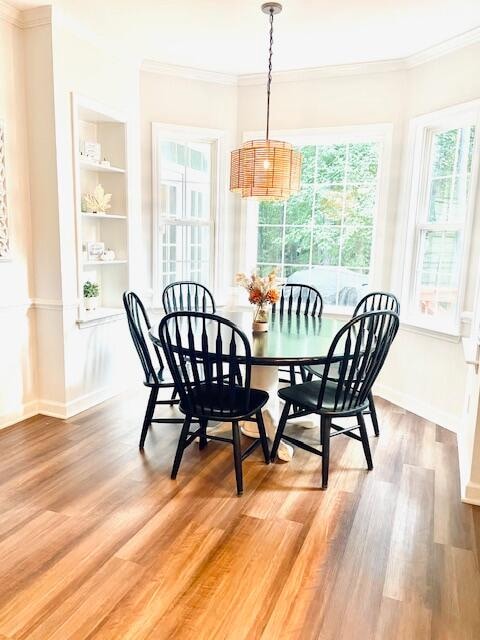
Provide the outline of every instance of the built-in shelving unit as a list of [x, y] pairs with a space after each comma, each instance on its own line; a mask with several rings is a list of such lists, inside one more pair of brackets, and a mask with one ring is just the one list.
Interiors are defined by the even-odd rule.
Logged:
[[[72, 95], [74, 166], [76, 199], [75, 208], [77, 240], [78, 294], [79, 303], [78, 322], [85, 325], [93, 324], [98, 320], [114, 319], [122, 316], [122, 294], [129, 286], [129, 206], [127, 152], [127, 127], [126, 118], [91, 100]], [[86, 211], [84, 197], [86, 193], [92, 193], [99, 183], [107, 193], [112, 194], [111, 209], [105, 212]], [[101, 289], [96, 311], [86, 311], [83, 302], [83, 285], [87, 280], [98, 283]], [[106, 251], [114, 251], [114, 260], [101, 260], [90, 252], [92, 246], [102, 242]], [[84, 156], [85, 142], [99, 144], [101, 149], [100, 160]], [[100, 164], [106, 160], [109, 164]]]

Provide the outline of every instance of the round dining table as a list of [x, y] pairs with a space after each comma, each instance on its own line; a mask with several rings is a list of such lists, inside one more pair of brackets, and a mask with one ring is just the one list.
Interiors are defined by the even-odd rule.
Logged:
[[[280, 399], [278, 395], [279, 383], [279, 368], [311, 364], [320, 364], [325, 360], [334, 336], [345, 323], [345, 320], [328, 317], [316, 317], [276, 312], [270, 314], [268, 331], [260, 333], [252, 332], [253, 312], [242, 309], [218, 309], [217, 315], [227, 318], [241, 329], [248, 338], [251, 349], [251, 387], [268, 391], [269, 399], [263, 410], [264, 421], [268, 438], [273, 442], [280, 418]], [[293, 455], [293, 447], [282, 440], [278, 452], [278, 457], [285, 461], [291, 460]], [[259, 438], [257, 426], [252, 422], [244, 422], [241, 428], [245, 436]], [[301, 418], [294, 420], [306, 428], [314, 426], [312, 420]], [[159, 346], [161, 345], [156, 331], [152, 330], [150, 334], [151, 339]]]

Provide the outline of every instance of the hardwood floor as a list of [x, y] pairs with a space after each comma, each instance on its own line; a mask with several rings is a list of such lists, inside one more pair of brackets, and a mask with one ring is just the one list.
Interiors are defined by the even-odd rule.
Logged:
[[[0, 432], [0, 637], [34, 640], [101, 639], [228, 639], [417, 640], [478, 640], [480, 636], [479, 510], [460, 503], [455, 435], [378, 399], [381, 438], [371, 438], [375, 469], [367, 473], [360, 443], [339, 436], [332, 441], [329, 490], [320, 492], [320, 459], [298, 449], [291, 464], [263, 464], [260, 449], [244, 462], [245, 495], [236, 497], [231, 447], [211, 442], [202, 453], [195, 444], [187, 450], [176, 482], [169, 478], [179, 425], [153, 425], [142, 457], [137, 448], [146, 396], [140, 393], [118, 398], [65, 422], [40, 416]], [[304, 432], [314, 443], [318, 429]]]

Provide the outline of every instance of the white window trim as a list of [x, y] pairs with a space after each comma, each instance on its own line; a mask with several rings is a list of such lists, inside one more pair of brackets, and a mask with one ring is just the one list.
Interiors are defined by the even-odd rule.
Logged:
[[219, 229], [221, 225], [219, 221], [219, 212], [224, 211], [226, 182], [225, 171], [225, 131], [221, 130], [189, 126], [152, 122], [152, 247], [152, 277], [153, 289], [152, 304], [153, 308], [162, 308], [162, 286], [159, 280], [159, 228], [163, 218], [160, 212], [160, 205], [158, 197], [158, 189], [159, 169], [157, 161], [158, 153], [157, 143], [162, 139], [193, 140], [211, 143], [214, 147], [214, 153], [212, 159], [212, 176], [214, 176], [214, 182], [211, 199], [212, 217], [212, 258], [210, 268], [210, 278], [213, 291], [218, 289], [219, 274], [222, 268], [221, 263]]
[[[387, 226], [389, 185], [391, 166], [393, 127], [393, 123], [379, 123], [373, 124], [316, 128], [277, 130], [270, 132], [270, 138], [282, 140], [296, 145], [312, 143], [312, 138], [317, 138], [316, 144], [321, 144], [349, 142], [377, 142], [381, 143], [379, 158], [379, 169], [377, 187], [377, 205], [373, 225], [373, 233], [369, 280], [369, 290], [380, 287], [382, 283], [384, 254]], [[255, 201], [251, 199], [242, 199], [241, 208], [241, 233], [240, 242], [241, 250], [239, 270], [249, 272], [255, 266], [249, 258], [250, 253], [249, 248], [257, 243], [257, 225], [258, 221], [255, 211]], [[350, 317], [353, 307], [339, 307], [327, 304], [324, 308], [325, 313]], [[265, 131], [245, 131], [242, 137], [243, 142], [254, 139], [264, 139]]]
[[[427, 334], [437, 334], [442, 337], [460, 339], [462, 322], [465, 315], [465, 297], [467, 285], [467, 275], [470, 256], [471, 235], [474, 220], [475, 206], [478, 196], [480, 141], [480, 100], [475, 100], [450, 107], [413, 118], [410, 122], [404, 162], [404, 176], [400, 200], [400, 215], [397, 222], [396, 237], [404, 241], [396, 242], [397, 250], [395, 258], [396, 270], [395, 282], [401, 293], [402, 314], [405, 325], [410, 328], [419, 330]], [[466, 214], [462, 244], [462, 259], [460, 269], [458, 305], [453, 322], [448, 324], [420, 317], [411, 313], [411, 289], [413, 285], [417, 249], [415, 240], [417, 215], [420, 199], [428, 179], [428, 172], [422, 170], [421, 164], [425, 147], [425, 136], [428, 128], [455, 127], [471, 119], [471, 115], [475, 116], [476, 133], [473, 151], [469, 200]], [[413, 179], [417, 176], [422, 176], [415, 185]]]

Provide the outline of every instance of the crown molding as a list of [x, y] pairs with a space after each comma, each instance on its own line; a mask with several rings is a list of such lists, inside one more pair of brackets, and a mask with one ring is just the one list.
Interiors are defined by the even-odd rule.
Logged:
[[21, 11], [17, 8], [3, 0], [0, 0], [0, 20], [8, 23], [20, 28], [22, 27], [22, 22]]
[[414, 67], [421, 65], [468, 46], [480, 42], [480, 26], [451, 38], [410, 56], [404, 59], [408, 69]]
[[0, 0], [0, 19], [21, 29], [28, 29], [49, 24], [51, 24], [52, 18], [52, 7], [47, 5], [29, 9], [23, 11], [3, 0]]
[[[317, 67], [283, 71], [275, 71], [274, 76], [275, 83], [284, 82], [306, 82], [320, 78], [349, 76], [392, 72], [406, 70], [426, 63], [473, 44], [480, 42], [480, 26], [405, 58], [338, 65], [329, 65]], [[141, 64], [141, 70], [162, 75], [167, 75], [219, 84], [244, 86], [263, 85], [266, 81], [266, 73], [241, 74], [237, 75], [163, 63], [152, 60], [144, 60]]]
[[42, 6], [22, 11], [22, 29], [28, 29], [51, 24], [52, 20], [52, 7], [48, 5], [49, 6]]
[[237, 75], [206, 70], [190, 67], [181, 66], [158, 62], [154, 60], [147, 59], [142, 61], [141, 66], [141, 70], [146, 72], [178, 77], [207, 82], [233, 86], [237, 85], [238, 79]]
[[[274, 77], [275, 83], [310, 81], [320, 78], [331, 77], [337, 77], [381, 73], [397, 71], [405, 69], [406, 67], [404, 59], [395, 59], [393, 60], [377, 61], [361, 63], [356, 63], [340, 65], [329, 65], [318, 67], [284, 71], [278, 71], [274, 73]], [[254, 74], [243, 74], [238, 77], [238, 85], [243, 86], [265, 84], [266, 80], [266, 73], [256, 73]]]

